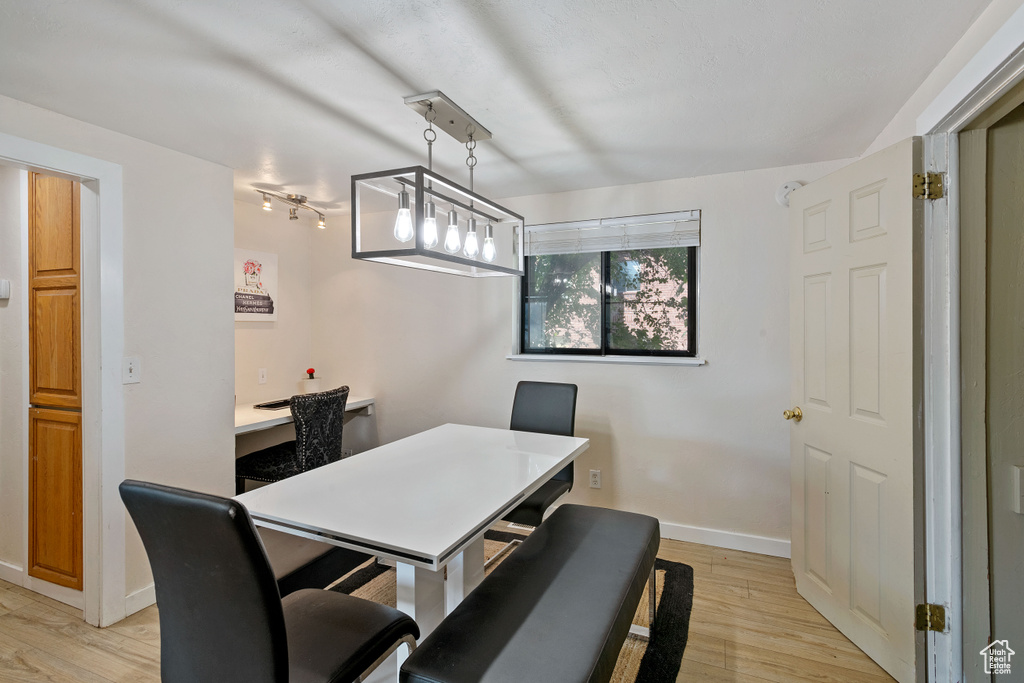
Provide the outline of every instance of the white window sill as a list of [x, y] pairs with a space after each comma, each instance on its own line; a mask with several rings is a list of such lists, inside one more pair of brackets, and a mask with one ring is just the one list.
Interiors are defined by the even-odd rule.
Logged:
[[679, 366], [698, 366], [706, 364], [706, 360], [699, 357], [643, 356], [607, 356], [564, 354], [511, 354], [506, 356], [506, 359], [514, 361], [538, 362], [569, 362], [646, 365]]

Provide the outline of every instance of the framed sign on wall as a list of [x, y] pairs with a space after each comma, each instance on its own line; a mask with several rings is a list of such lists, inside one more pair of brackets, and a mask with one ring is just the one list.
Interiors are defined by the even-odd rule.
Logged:
[[245, 321], [268, 322], [277, 320], [276, 300], [278, 293], [278, 258], [276, 254], [236, 248], [234, 259], [234, 308], [236, 321]]

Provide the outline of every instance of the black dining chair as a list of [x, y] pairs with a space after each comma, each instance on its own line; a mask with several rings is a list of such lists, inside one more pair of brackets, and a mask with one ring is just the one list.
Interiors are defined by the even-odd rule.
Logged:
[[161, 645], [161, 679], [163, 683], [220, 683], [236, 681], [250, 683], [349, 683], [376, 667], [404, 642], [413, 651], [420, 630], [410, 617], [392, 608], [333, 591], [302, 589], [282, 599], [264, 549], [246, 507], [235, 500], [145, 482], [126, 480], [118, 489], [142, 539], [153, 571], [159, 616]]
[[296, 440], [278, 444], [243, 456], [235, 460], [236, 493], [244, 493], [246, 480], [275, 482], [336, 461], [341, 458], [343, 426], [346, 402], [350, 387], [344, 386], [333, 390], [310, 394], [293, 396], [290, 400], [290, 408], [295, 427]]
[[[522, 381], [517, 384], [512, 407], [510, 429], [515, 430], [567, 436], [573, 436], [578, 389], [576, 384]], [[572, 490], [574, 479], [574, 466], [571, 462], [517, 506], [503, 516], [503, 521], [534, 527], [539, 526], [549, 508], [560, 498]], [[486, 567], [493, 563], [521, 541], [517, 539], [507, 544], [487, 561]]]
[[[523, 381], [517, 385], [512, 408], [510, 429], [514, 430], [566, 436], [573, 436], [578, 388], [575, 384]], [[570, 463], [504, 517], [505, 521], [536, 527], [541, 523], [547, 510], [554, 502], [572, 489], [574, 478], [574, 465]]]

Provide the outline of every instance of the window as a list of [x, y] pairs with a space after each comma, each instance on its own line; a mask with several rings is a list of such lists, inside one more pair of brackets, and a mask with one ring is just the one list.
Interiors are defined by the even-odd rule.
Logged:
[[696, 356], [697, 254], [699, 239], [699, 210], [625, 218], [527, 227], [526, 270], [522, 284], [522, 353], [673, 356]]

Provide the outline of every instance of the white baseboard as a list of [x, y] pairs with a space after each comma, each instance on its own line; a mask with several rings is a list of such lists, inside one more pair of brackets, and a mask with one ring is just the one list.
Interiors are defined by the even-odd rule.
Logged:
[[84, 610], [84, 593], [79, 590], [72, 589], [29, 576], [22, 566], [0, 560], [0, 579], [4, 580], [78, 609]]
[[84, 592], [82, 591], [62, 586], [40, 579], [23, 574], [22, 584], [24, 588], [40, 594], [83, 611], [85, 607]]
[[778, 539], [671, 523], [660, 522], [662, 538], [677, 540], [766, 555], [787, 558], [791, 557], [791, 542], [787, 539]]
[[0, 579], [16, 585], [21, 586], [24, 580], [24, 570], [22, 566], [0, 560]]
[[155, 603], [155, 585], [151, 583], [140, 589], [129, 594], [125, 598], [125, 616], [129, 616]]

